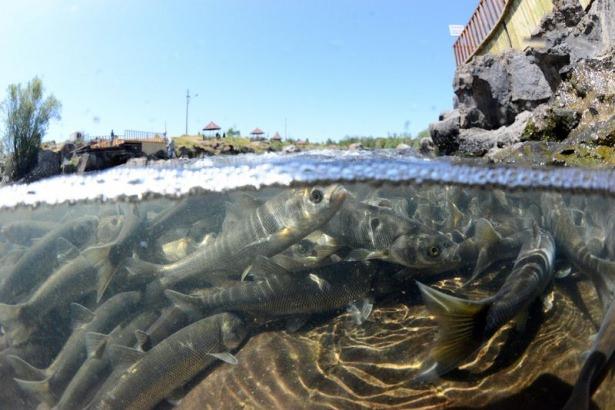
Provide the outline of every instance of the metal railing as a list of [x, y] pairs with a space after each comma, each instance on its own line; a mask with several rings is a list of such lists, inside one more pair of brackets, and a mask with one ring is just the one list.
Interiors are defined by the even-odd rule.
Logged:
[[139, 130], [125, 130], [123, 138], [127, 139], [136, 140], [141, 140], [158, 138], [162, 138], [166, 137], [166, 132], [141, 131]]
[[454, 43], [453, 48], [457, 65], [467, 62], [474, 53], [491, 32], [499, 21], [506, 7], [507, 0], [480, 0], [479, 4], [461, 34]]

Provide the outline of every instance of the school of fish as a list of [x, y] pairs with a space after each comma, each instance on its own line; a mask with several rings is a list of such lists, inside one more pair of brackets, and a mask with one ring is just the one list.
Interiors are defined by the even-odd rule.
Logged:
[[[299, 332], [314, 315], [349, 314], [354, 326], [362, 326], [381, 300], [414, 287], [438, 326], [438, 333], [412, 385], [430, 386], [464, 364], [504, 326], [514, 321], [517, 332], [523, 333], [531, 306], [543, 299], [553, 282], [573, 277], [592, 282], [604, 316], [564, 409], [590, 409], [592, 395], [604, 380], [615, 359], [615, 219], [607, 200], [548, 192], [530, 194], [495, 190], [473, 191], [460, 187], [333, 185], [194, 195], [176, 201], [164, 200], [101, 206], [89, 204], [33, 210], [27, 218], [21, 213], [0, 215], [0, 384], [17, 386], [26, 399], [9, 404], [0, 393], [0, 408], [83, 409], [151, 409], [163, 402], [176, 403], [187, 393], [189, 383], [204, 377], [214, 366], [238, 364], [236, 354], [252, 335], [265, 331]], [[465, 290], [495, 268], [503, 271], [488, 283], [496, 291], [481, 300], [468, 297]], [[432, 286], [436, 279], [453, 273], [465, 279], [454, 294]]]

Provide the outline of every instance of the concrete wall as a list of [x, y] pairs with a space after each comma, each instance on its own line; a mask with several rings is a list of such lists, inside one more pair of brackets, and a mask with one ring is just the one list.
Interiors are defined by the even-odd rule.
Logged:
[[142, 151], [147, 155], [153, 155], [160, 151], [166, 152], [166, 145], [164, 142], [156, 141], [150, 141], [144, 140], [141, 142], [142, 146]]

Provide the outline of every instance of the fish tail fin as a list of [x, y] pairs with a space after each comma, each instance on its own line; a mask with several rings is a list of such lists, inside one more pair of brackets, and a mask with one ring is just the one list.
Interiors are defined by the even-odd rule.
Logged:
[[159, 277], [161, 272], [162, 266], [154, 263], [144, 261], [136, 257], [132, 257], [127, 259], [124, 266], [128, 272], [131, 277], [136, 278], [145, 278], [149, 280], [153, 280]]
[[20, 386], [20, 388], [31, 396], [42, 402], [51, 406], [55, 405], [57, 401], [51, 391], [50, 387], [49, 378], [41, 381], [29, 381], [15, 378], [16, 383]]
[[606, 364], [607, 360], [604, 354], [594, 350], [587, 358], [575, 384], [571, 395], [564, 407], [563, 410], [585, 410], [589, 409], [592, 392], [592, 386], [595, 385], [596, 379], [601, 370]]
[[489, 302], [477, 302], [466, 300], [449, 295], [417, 282], [427, 309], [434, 315], [439, 326], [439, 331], [435, 346], [429, 354], [433, 362], [419, 377], [428, 380], [442, 375], [454, 369], [469, 356], [479, 348], [482, 343], [482, 333], [485, 326], [485, 314], [489, 306]]
[[7, 359], [9, 363], [14, 370], [16, 375], [21, 379], [28, 380], [45, 380], [48, 376], [45, 370], [37, 368], [31, 365], [27, 362], [19, 357], [15, 355], [7, 355]]
[[192, 312], [199, 309], [202, 304], [200, 298], [196, 296], [185, 294], [169, 289], [164, 291], [165, 296], [176, 306], [183, 311], [187, 313]]

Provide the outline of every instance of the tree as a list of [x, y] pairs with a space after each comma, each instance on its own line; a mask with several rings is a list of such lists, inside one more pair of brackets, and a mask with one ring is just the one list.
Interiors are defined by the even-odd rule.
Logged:
[[42, 81], [36, 76], [24, 87], [20, 84], [12, 84], [8, 86], [7, 97], [1, 104], [4, 126], [4, 132], [2, 141], [4, 152], [9, 156], [9, 165], [6, 170], [10, 178], [14, 180], [22, 178], [36, 166], [38, 152], [42, 139], [47, 131], [50, 119], [60, 119], [61, 104], [52, 94], [45, 98]]

